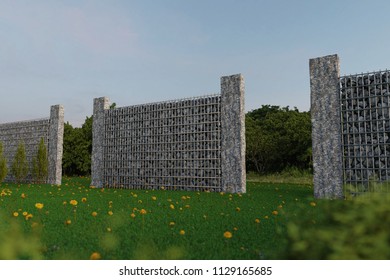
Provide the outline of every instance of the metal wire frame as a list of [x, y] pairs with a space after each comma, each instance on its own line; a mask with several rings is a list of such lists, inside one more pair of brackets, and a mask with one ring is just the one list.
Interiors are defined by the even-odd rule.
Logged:
[[357, 192], [364, 192], [368, 190], [370, 181], [378, 181], [382, 182], [390, 179], [390, 74], [389, 70], [358, 74], [340, 77], [340, 94], [341, 118], [344, 182], [355, 186]]
[[221, 191], [221, 100], [220, 95], [207, 96], [123, 107], [105, 111], [104, 169], [104, 184], [111, 187], [139, 189], [158, 189], [162, 187], [169, 189], [196, 190], [210, 190]]

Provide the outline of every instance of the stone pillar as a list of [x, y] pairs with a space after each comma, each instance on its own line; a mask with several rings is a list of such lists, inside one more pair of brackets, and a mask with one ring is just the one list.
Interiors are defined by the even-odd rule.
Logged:
[[240, 74], [221, 77], [221, 142], [221, 157], [222, 187], [222, 191], [227, 192], [234, 193], [238, 192], [242, 193], [246, 193], [246, 180], [245, 157], [245, 128], [244, 95], [244, 77]]
[[103, 177], [104, 159], [104, 155], [103, 151], [105, 130], [104, 124], [104, 120], [105, 110], [109, 109], [109, 97], [103, 97], [94, 99], [93, 120], [92, 150], [91, 175], [91, 185], [99, 188], [103, 188]]
[[310, 76], [311, 98], [312, 141], [312, 148], [314, 175], [314, 196], [317, 198], [343, 198], [343, 173], [342, 162], [341, 125], [339, 71], [339, 59], [337, 54], [318, 58], [310, 59]]
[[48, 154], [48, 178], [47, 182], [50, 184], [61, 185], [62, 179], [62, 168], [63, 146], [64, 124], [64, 107], [61, 105], [56, 105], [52, 106], [51, 105], [49, 133]]

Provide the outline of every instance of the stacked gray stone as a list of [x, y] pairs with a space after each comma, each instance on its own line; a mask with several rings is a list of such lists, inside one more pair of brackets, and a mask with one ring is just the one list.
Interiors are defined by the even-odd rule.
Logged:
[[370, 181], [388, 181], [390, 178], [390, 138], [390, 71], [379, 71], [377, 72], [347, 76], [341, 77], [341, 108], [342, 138], [344, 157], [345, 182], [355, 185], [357, 184], [366, 185]]
[[245, 138], [244, 115], [244, 87], [242, 75], [236, 75], [228, 77], [222, 77], [221, 82], [222, 91], [221, 95], [215, 95], [110, 109], [108, 97], [94, 99], [93, 140], [92, 171], [92, 185], [99, 187], [112, 187], [138, 189], [157, 189], [163, 187], [168, 189], [191, 190], [202, 190], [236, 192], [245, 192]]
[[341, 136], [340, 109], [339, 59], [337, 55], [332, 55], [313, 59], [310, 59], [310, 75], [311, 97], [312, 138], [312, 147], [314, 178], [314, 196], [317, 198], [343, 198], [343, 174]]
[[[26, 157], [31, 167], [32, 158], [36, 156], [39, 144], [42, 138], [43, 138], [48, 150], [48, 159], [49, 163], [48, 170], [48, 176], [47, 183], [61, 185], [62, 169], [62, 153], [64, 122], [64, 110], [62, 105], [56, 105], [51, 107], [50, 117], [45, 119], [33, 120], [9, 123], [0, 124], [0, 140], [3, 144], [4, 150], [4, 154], [7, 159], [8, 168], [9, 170], [15, 155], [19, 143], [24, 143], [26, 151]], [[9, 172], [5, 180], [7, 182], [13, 182], [14, 180]], [[26, 182], [31, 182], [32, 180], [31, 174], [27, 175]]]

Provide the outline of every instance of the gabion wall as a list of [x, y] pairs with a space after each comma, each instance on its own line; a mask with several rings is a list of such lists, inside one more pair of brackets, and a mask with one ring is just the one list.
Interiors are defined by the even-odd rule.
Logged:
[[169, 189], [188, 190], [201, 190], [239, 192], [245, 192], [245, 159], [244, 96], [243, 79], [241, 75], [222, 77], [222, 95], [217, 95], [139, 105], [114, 109], [109, 109], [109, 98], [94, 99], [92, 175], [92, 185], [99, 187], [112, 187], [138, 189], [158, 189], [162, 187]]
[[[5, 180], [7, 182], [13, 182], [14, 180], [10, 173], [10, 167], [13, 161], [19, 143], [24, 143], [26, 151], [26, 157], [31, 167], [32, 159], [37, 153], [39, 144], [42, 138], [43, 138], [47, 147], [49, 164], [48, 169], [48, 176], [47, 183], [61, 185], [62, 169], [62, 163], [64, 120], [64, 111], [61, 105], [51, 106], [50, 117], [45, 119], [33, 120], [9, 123], [0, 124], [0, 142], [2, 142], [4, 155], [7, 159], [7, 163], [9, 172]], [[31, 173], [26, 177], [26, 182], [31, 182], [32, 180]]]
[[390, 93], [389, 89], [390, 77], [390, 71], [380, 71], [378, 72], [340, 77], [341, 89], [341, 93], [340, 97], [341, 105], [342, 143], [344, 171], [344, 179], [346, 183], [357, 184], [364, 184], [371, 180], [385, 181], [390, 179], [390, 119], [389, 115], [390, 109]]
[[314, 184], [314, 195], [319, 198], [344, 198], [343, 184], [352, 184], [354, 193], [369, 191], [369, 182], [382, 182], [390, 179], [390, 93], [389, 89], [390, 75], [389, 71], [383, 71], [339, 77], [339, 59], [337, 55], [331, 55], [310, 60], [311, 102], [313, 150]]

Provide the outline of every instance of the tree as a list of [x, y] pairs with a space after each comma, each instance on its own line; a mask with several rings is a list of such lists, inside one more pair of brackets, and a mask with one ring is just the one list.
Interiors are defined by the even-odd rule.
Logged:
[[0, 144], [0, 183], [3, 182], [3, 181], [7, 175], [8, 171], [7, 162], [6, 158], [3, 155], [3, 145], [1, 141]]
[[91, 165], [92, 143], [92, 117], [87, 117], [82, 127], [78, 128], [79, 127], [74, 128], [71, 124], [65, 122], [64, 131], [64, 139], [63, 162], [63, 168], [64, 174], [71, 176], [72, 175], [89, 175], [91, 172]]
[[43, 139], [42, 137], [38, 147], [37, 155], [33, 158], [32, 169], [32, 174], [35, 181], [35, 182], [40, 183], [44, 183], [47, 181], [48, 171], [48, 162], [47, 149]]
[[17, 149], [11, 168], [11, 173], [14, 177], [17, 184], [21, 183], [26, 177], [28, 173], [28, 163], [26, 158], [26, 154], [24, 142], [20, 142]]
[[300, 169], [311, 169], [311, 121], [310, 112], [300, 112], [295, 108], [291, 110], [288, 106], [281, 108], [277, 106], [264, 105], [260, 108], [246, 114], [247, 160], [248, 171], [253, 170], [261, 173], [274, 172], [278, 172], [288, 167], [296, 167]]

